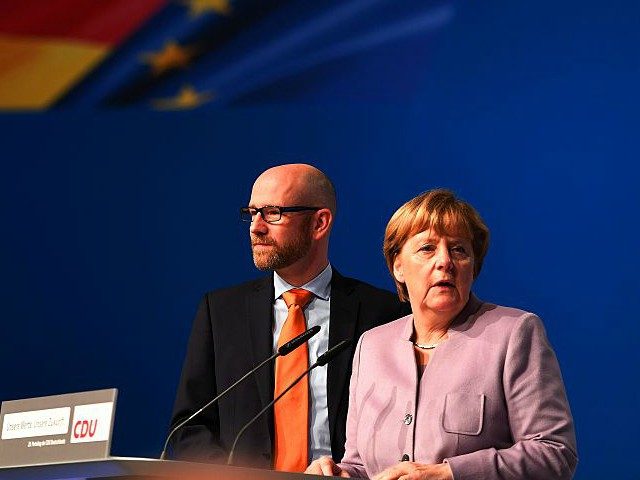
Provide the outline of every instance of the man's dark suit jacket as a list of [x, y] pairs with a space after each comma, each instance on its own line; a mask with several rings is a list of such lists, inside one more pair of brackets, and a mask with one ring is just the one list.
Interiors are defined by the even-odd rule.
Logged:
[[[274, 289], [272, 276], [237, 286], [208, 293], [202, 299], [194, 321], [174, 407], [171, 426], [186, 418], [251, 369], [272, 354], [272, 340]], [[327, 397], [332, 456], [338, 462], [344, 454], [345, 432], [352, 358], [357, 340], [364, 331], [397, 318], [408, 313], [408, 307], [400, 303], [396, 295], [351, 278], [342, 277], [334, 268], [331, 283], [329, 348], [344, 339], [352, 339], [350, 349], [337, 357], [328, 365], [327, 380]], [[249, 378], [228, 395], [177, 432], [172, 443], [174, 458], [198, 459], [224, 463], [238, 431], [273, 398], [273, 364], [258, 371], [254, 378]], [[271, 411], [245, 432], [236, 449], [237, 463], [271, 469], [272, 462], [273, 415]]]

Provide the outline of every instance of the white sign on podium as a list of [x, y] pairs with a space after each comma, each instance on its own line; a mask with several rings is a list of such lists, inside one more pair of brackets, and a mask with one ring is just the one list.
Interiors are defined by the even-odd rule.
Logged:
[[0, 423], [2, 427], [0, 437], [0, 467], [60, 463], [72, 461], [97, 460], [109, 458], [117, 392], [116, 388], [102, 390], [9, 401], [4, 401], [0, 409]]

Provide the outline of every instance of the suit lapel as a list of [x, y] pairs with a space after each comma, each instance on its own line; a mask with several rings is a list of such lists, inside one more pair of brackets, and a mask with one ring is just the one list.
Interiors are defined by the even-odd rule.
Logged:
[[355, 293], [352, 285], [333, 268], [331, 284], [329, 343], [330, 348], [345, 339], [350, 339], [352, 343], [348, 350], [350, 354], [343, 352], [328, 364], [327, 383], [327, 395], [330, 435], [334, 438], [337, 418], [337, 413], [343, 390], [347, 387], [351, 361], [357, 340], [355, 337], [360, 300]]
[[[256, 282], [246, 296], [246, 327], [251, 339], [251, 349], [254, 367], [272, 354], [273, 297], [274, 293], [272, 276], [270, 276]], [[255, 375], [262, 407], [266, 405], [273, 397], [272, 386], [272, 375], [273, 367], [264, 366]]]

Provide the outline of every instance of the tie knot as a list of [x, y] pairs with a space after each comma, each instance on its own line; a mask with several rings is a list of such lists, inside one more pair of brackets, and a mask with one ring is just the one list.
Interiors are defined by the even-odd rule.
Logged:
[[282, 296], [288, 308], [289, 308], [293, 305], [297, 305], [303, 308], [309, 303], [314, 293], [304, 289], [295, 288], [283, 293]]

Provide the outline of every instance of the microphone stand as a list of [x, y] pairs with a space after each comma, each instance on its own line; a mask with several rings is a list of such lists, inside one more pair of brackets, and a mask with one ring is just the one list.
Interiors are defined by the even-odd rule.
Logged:
[[227, 465], [233, 465], [234, 455], [235, 449], [238, 442], [243, 433], [258, 419], [281, 398], [316, 367], [325, 365], [335, 357], [339, 353], [349, 346], [351, 342], [350, 340], [343, 340], [320, 356], [315, 363], [295, 379], [289, 386], [270, 402], [257, 414], [247, 423], [243, 427], [238, 433], [235, 439], [229, 454], [227, 462]]
[[165, 442], [160, 458], [161, 460], [165, 459], [169, 442], [174, 434], [178, 430], [234, 388], [247, 378], [252, 375], [258, 370], [279, 356], [284, 356], [297, 348], [304, 343], [310, 338], [320, 331], [320, 326], [314, 326], [304, 332], [280, 347], [278, 351], [252, 369], [230, 386], [202, 407], [187, 418], [176, 425], [170, 432]]

